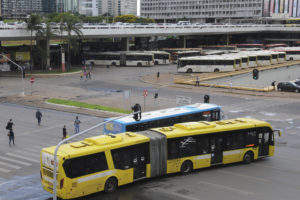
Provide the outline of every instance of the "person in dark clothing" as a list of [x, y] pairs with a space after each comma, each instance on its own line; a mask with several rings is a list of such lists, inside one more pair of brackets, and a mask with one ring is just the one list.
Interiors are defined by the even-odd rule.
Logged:
[[160, 76], [160, 72], [157, 72], [157, 80], [158, 80]]
[[67, 134], [66, 125], [64, 125], [63, 130], [63, 135], [62, 140], [66, 139], [67, 138]]
[[37, 109], [36, 114], [36, 118], [38, 122], [39, 127], [41, 123], [42, 114], [39, 109]]
[[15, 145], [14, 140], [14, 134], [13, 130], [14, 122], [13, 124], [12, 120], [11, 118], [7, 124], [6, 129], [10, 131], [8, 132], [9, 140], [9, 146], [11, 146], [11, 140], [13, 143], [13, 145]]
[[196, 78], [196, 81], [195, 86], [201, 86], [199, 85], [200, 83], [200, 79], [198, 75]]

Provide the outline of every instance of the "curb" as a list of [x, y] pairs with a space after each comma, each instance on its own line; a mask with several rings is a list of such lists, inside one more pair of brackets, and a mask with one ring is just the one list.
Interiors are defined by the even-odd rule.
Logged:
[[80, 107], [66, 105], [51, 103], [47, 102], [47, 100], [43, 103], [50, 105], [59, 106], [61, 107], [72, 108], [86, 110], [90, 111], [103, 112], [107, 114], [117, 115], [122, 116], [122, 115], [126, 115], [126, 114], [115, 112], [106, 111], [102, 110], [92, 109]]

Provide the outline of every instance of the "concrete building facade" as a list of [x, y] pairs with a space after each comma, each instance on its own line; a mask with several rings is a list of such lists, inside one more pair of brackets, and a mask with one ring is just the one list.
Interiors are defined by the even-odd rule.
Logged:
[[98, 16], [98, 1], [96, 0], [79, 0], [78, 3], [78, 10], [79, 14], [80, 14], [88, 16]]
[[213, 22], [219, 19], [230, 18], [247, 18], [262, 17], [262, 0], [141, 0], [141, 17], [152, 18], [158, 20], [173, 21], [177, 19], [181, 19], [185, 18], [190, 20], [193, 22]]
[[163, 21], [174, 21], [185, 18], [193, 22], [215, 22], [226, 19], [252, 19], [264, 17], [279, 17], [283, 18], [296, 17], [300, 17], [300, 0], [141, 0], [141, 17], [150, 18]]

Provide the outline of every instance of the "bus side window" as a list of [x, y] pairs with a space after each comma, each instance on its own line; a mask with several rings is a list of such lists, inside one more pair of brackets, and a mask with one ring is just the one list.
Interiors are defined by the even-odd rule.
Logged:
[[108, 169], [108, 167], [106, 159], [104, 152], [93, 154], [86, 156], [85, 156], [69, 159], [64, 162], [63, 167], [65, 171], [67, 177], [72, 178], [74, 178], [86, 175], [97, 172], [103, 171]]
[[188, 136], [190, 137], [184, 137], [173, 139], [168, 141], [168, 159], [172, 159], [184, 157], [197, 155], [197, 145], [196, 138], [194, 137]]
[[245, 145], [249, 145], [254, 144], [256, 147], [257, 143], [257, 137], [256, 132], [253, 128], [252, 130], [248, 130], [246, 133]]
[[201, 136], [197, 138], [197, 145], [198, 151], [197, 149], [198, 153], [196, 154], [202, 155], [200, 154], [205, 154], [209, 153], [209, 141], [208, 136]]
[[[149, 155], [149, 143], [143, 143], [145, 144], [140, 144], [123, 148], [117, 149], [111, 151], [114, 164], [115, 168], [118, 169], [123, 169], [123, 170], [131, 168], [138, 163], [135, 162], [141, 163], [141, 162], [145, 163], [149, 163], [150, 160]], [[135, 159], [138, 158], [138, 160]]]

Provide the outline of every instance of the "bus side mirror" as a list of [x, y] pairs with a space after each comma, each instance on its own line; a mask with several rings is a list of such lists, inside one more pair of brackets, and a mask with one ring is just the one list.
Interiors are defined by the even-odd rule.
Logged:
[[274, 136], [276, 132], [280, 138], [282, 135], [281, 131], [279, 130], [274, 130], [274, 132], [273, 130]]

